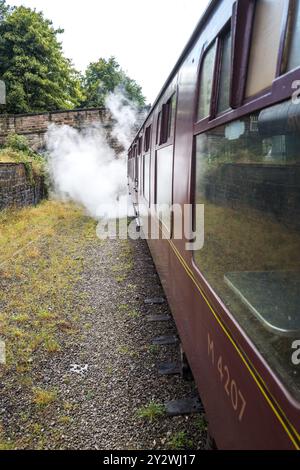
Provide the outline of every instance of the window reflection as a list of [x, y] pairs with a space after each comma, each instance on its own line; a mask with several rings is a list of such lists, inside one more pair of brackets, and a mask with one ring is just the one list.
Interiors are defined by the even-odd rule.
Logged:
[[224, 37], [222, 41], [222, 55], [221, 66], [220, 83], [219, 90], [218, 111], [219, 113], [228, 110], [230, 107], [230, 90], [231, 68], [231, 41], [232, 43], [231, 36], [231, 31], [229, 31]]
[[211, 98], [212, 92], [214, 72], [215, 61], [216, 51], [216, 44], [215, 42], [208, 51], [205, 56], [203, 61], [202, 66], [200, 77], [200, 90], [198, 108], [198, 120], [208, 117], [210, 113]]
[[194, 255], [200, 269], [215, 290], [269, 361], [278, 365], [283, 377], [293, 390], [299, 392], [300, 379], [298, 369], [291, 364], [291, 338], [300, 336], [300, 249], [300, 108], [290, 103], [283, 103], [238, 121], [220, 127], [196, 137], [196, 202], [205, 204], [205, 247]]
[[288, 62], [287, 69], [289, 71], [296, 68], [300, 66], [300, 50], [299, 46], [300, 40], [300, 4], [299, 0], [296, 0], [294, 3], [295, 9], [294, 9], [291, 21], [290, 42]]
[[287, 0], [257, 0], [253, 30], [248, 70], [248, 74], [246, 90], [246, 97], [250, 97], [271, 86], [276, 74], [278, 54], [282, 30], [282, 20], [286, 3]]

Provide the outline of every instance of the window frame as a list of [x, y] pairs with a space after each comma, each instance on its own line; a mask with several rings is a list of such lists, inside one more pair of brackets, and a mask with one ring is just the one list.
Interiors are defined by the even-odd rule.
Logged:
[[[212, 92], [211, 102], [210, 119], [213, 119], [217, 116], [221, 115], [226, 114], [231, 110], [230, 107], [232, 91], [233, 70], [232, 59], [232, 47], [233, 43], [232, 28], [232, 20], [229, 20], [221, 30], [218, 35], [217, 39], [217, 48], [216, 52], [214, 72]], [[218, 111], [218, 107], [220, 98], [220, 89], [222, 69], [222, 63], [224, 48], [224, 39], [228, 33], [231, 33], [231, 63], [229, 81], [229, 105], [228, 109], [222, 111]]]
[[[157, 149], [159, 149], [169, 145], [173, 145], [174, 141], [176, 125], [177, 107], [177, 89], [176, 91], [172, 91], [172, 93], [168, 95], [163, 104], [159, 107], [159, 111], [157, 115], [156, 126], [156, 134], [155, 145]], [[174, 116], [172, 110], [172, 103], [174, 98], [175, 100], [175, 105]]]
[[[159, 157], [160, 152], [172, 147], [172, 174], [171, 181], [172, 179], [171, 190], [171, 200], [170, 202], [172, 207], [174, 200], [174, 149], [173, 145], [167, 144], [169, 145], [163, 145], [155, 150], [155, 169], [154, 174], [155, 178], [154, 193], [154, 203], [156, 207], [156, 212], [157, 220], [159, 221], [160, 227], [167, 229], [169, 238], [171, 239], [173, 238], [174, 224], [174, 214], [172, 210], [170, 212], [170, 231], [159, 217], [157, 210], [158, 202], [157, 192], [158, 194], [158, 177], [157, 179], [158, 171], [158, 163]], [[150, 191], [151, 193], [151, 186]]]
[[288, 59], [288, 54], [290, 50], [290, 40], [287, 36], [291, 20], [293, 19], [293, 15], [295, 12], [297, 6], [296, 4], [297, 0], [287, 0], [285, 10], [283, 21], [283, 25], [281, 34], [280, 45], [278, 60], [277, 65], [276, 78], [281, 77], [288, 74], [300, 69], [300, 65], [295, 69], [288, 71], [287, 68], [287, 62], [284, 68], [284, 60], [286, 52]]
[[[166, 93], [162, 104], [159, 105], [156, 116], [156, 131], [154, 152], [153, 159], [154, 170], [150, 166], [150, 198], [152, 198], [152, 188], [151, 184], [152, 178], [152, 170], [153, 172], [154, 179], [153, 192], [153, 203], [157, 206], [157, 193], [158, 187], [157, 176], [159, 152], [165, 148], [172, 147], [172, 177], [171, 200], [171, 205], [173, 204], [174, 198], [174, 145], [176, 129], [178, 102], [178, 87], [177, 86], [171, 89], [173, 90]], [[168, 235], [171, 239], [173, 236], [173, 224], [174, 222], [173, 211], [171, 211], [170, 218], [170, 230], [168, 230]], [[159, 225], [167, 228], [158, 216]], [[172, 106], [173, 99], [175, 100], [174, 115], [172, 112]], [[165, 132], [166, 141], [162, 142], [162, 133]], [[165, 127], [163, 132], [163, 126]], [[152, 162], [152, 155], [151, 160]]]
[[[195, 104], [194, 121], [196, 123], [204, 123], [208, 122], [213, 114], [214, 107], [212, 103], [215, 90], [215, 78], [217, 71], [216, 66], [217, 68], [217, 56], [219, 47], [218, 40], [218, 35], [209, 42], [204, 45], [201, 54], [197, 74], [197, 84]], [[203, 118], [198, 119], [198, 114], [199, 107], [200, 97], [201, 77], [205, 59], [208, 52], [215, 44], [216, 48], [215, 59], [213, 74], [213, 80], [211, 96], [210, 107], [209, 115]]]
[[162, 112], [161, 110], [160, 110], [157, 115], [156, 126], [156, 134], [155, 145], [156, 147], [160, 145], [159, 143], [160, 141], [161, 126]]
[[[225, 22], [223, 26], [211, 40], [209, 43], [204, 44], [200, 57], [197, 74], [197, 87], [195, 91], [194, 130], [193, 136], [256, 111], [292, 97], [293, 90], [292, 86], [293, 82], [300, 79], [300, 66], [286, 73], [282, 73], [282, 61], [284, 56], [286, 45], [286, 36], [291, 6], [295, 0], [287, 0], [284, 14], [282, 20], [280, 46], [278, 51], [276, 75], [270, 87], [253, 96], [246, 98], [245, 94], [248, 68], [253, 29], [255, 17], [255, 8], [257, 0], [238, 0], [233, 4], [232, 16], [230, 20]], [[211, 100], [211, 113], [209, 117], [198, 120], [197, 111], [198, 107], [201, 73], [204, 58], [207, 51], [226, 29], [231, 21], [232, 28], [232, 64], [230, 98], [230, 103], [231, 109], [217, 115], [214, 111], [217, 103], [216, 97], [217, 75], [220, 62], [220, 57], [216, 54], [215, 74], [214, 79], [215, 83], [213, 88]]]
[[[271, 92], [275, 81], [280, 79], [284, 77], [287, 73], [281, 73], [283, 56], [284, 56], [287, 29], [288, 25], [288, 21], [290, 12], [291, 4], [294, 0], [287, 0], [285, 5], [284, 12], [281, 24], [281, 28], [279, 48], [277, 54], [277, 63], [275, 75], [274, 79], [271, 85], [267, 88], [250, 97], [246, 98], [245, 96], [247, 80], [247, 76], [250, 57], [251, 48], [251, 44], [253, 36], [253, 31], [255, 19], [255, 13], [256, 5], [258, 0], [247, 0], [247, 8], [245, 8], [244, 14], [248, 15], [248, 21], [250, 24], [250, 33], [247, 37], [247, 41], [243, 40], [241, 36], [239, 37], [246, 48], [247, 53], [246, 60], [246, 72], [243, 78], [243, 92], [242, 101], [240, 105], [249, 103], [262, 97]], [[238, 0], [238, 4], [243, 2], [242, 0]], [[235, 44], [235, 48], [238, 46]]]
[[[148, 209], [150, 207], [151, 195], [151, 162], [152, 160], [150, 151], [142, 156], [142, 158], [143, 164], [142, 162], [143, 170], [143, 190], [142, 195], [147, 204]], [[145, 183], [146, 177], [145, 179], [146, 170], [145, 172], [146, 162], [146, 158], [149, 158], [149, 169], [148, 182], [148, 186], [149, 192], [148, 190], [149, 201], [147, 198], [145, 194]]]
[[[148, 207], [150, 206], [151, 192], [151, 158], [153, 142], [153, 119], [149, 120], [143, 128], [143, 140], [141, 157], [142, 179], [142, 184], [140, 194], [142, 198], [146, 201]], [[149, 189], [149, 202], [145, 196], [145, 157], [148, 156], [150, 161], [149, 174], [149, 183], [148, 181]]]
[[152, 130], [152, 122], [145, 127], [145, 129], [143, 141], [143, 154], [150, 152], [151, 148]]
[[140, 176], [139, 173], [139, 165], [137, 147], [137, 142], [135, 142], [133, 147], [134, 161], [134, 186], [136, 191], [138, 191], [139, 181]]
[[138, 138], [138, 155], [141, 155], [142, 153], [142, 146], [143, 138], [143, 134], [141, 134]]
[[[203, 123], [204, 125], [208, 122], [214, 120], [217, 116], [221, 116], [230, 112], [232, 92], [233, 72], [233, 60], [231, 60], [230, 82], [229, 93], [229, 103], [230, 107], [222, 112], [218, 112], [218, 108], [220, 89], [220, 84], [222, 64], [223, 45], [225, 36], [231, 31], [232, 37], [232, 48], [234, 39], [233, 30], [233, 23], [231, 17], [223, 26], [215, 37], [210, 42], [205, 44], [202, 51], [197, 72], [197, 90], [196, 107], [194, 117], [194, 121], [196, 124]], [[215, 59], [213, 70], [213, 79], [209, 115], [198, 120], [198, 113], [200, 97], [201, 77], [205, 58], [208, 52], [215, 44], [216, 48]]]

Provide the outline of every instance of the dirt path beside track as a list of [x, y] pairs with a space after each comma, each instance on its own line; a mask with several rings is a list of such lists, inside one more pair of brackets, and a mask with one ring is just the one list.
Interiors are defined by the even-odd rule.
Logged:
[[[7, 366], [0, 366], [0, 448], [9, 449], [195, 449], [204, 447], [206, 423], [203, 416], [165, 417], [160, 405], [169, 400], [188, 397], [196, 393], [194, 384], [182, 380], [180, 376], [160, 377], [157, 372], [157, 363], [178, 360], [178, 345], [157, 347], [152, 345], [153, 338], [163, 335], [177, 334], [173, 322], [151, 323], [147, 321], [147, 314], [169, 313], [167, 304], [147, 306], [143, 303], [146, 298], [163, 297], [163, 292], [145, 241], [98, 240], [95, 231], [95, 223], [74, 207], [48, 202], [42, 208], [32, 209], [31, 217], [26, 214], [23, 230], [26, 235], [26, 219], [32, 230], [32, 219], [39, 227], [39, 219], [45, 218], [45, 210], [51, 211], [52, 219], [36, 243], [21, 252], [7, 265], [0, 270], [0, 339], [5, 341], [7, 352]], [[9, 219], [1, 220], [2, 250], [7, 232], [12, 233], [20, 228], [20, 216], [17, 222]]]

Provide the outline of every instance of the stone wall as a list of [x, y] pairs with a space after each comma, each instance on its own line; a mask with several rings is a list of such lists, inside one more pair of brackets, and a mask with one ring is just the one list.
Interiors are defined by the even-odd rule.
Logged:
[[36, 204], [45, 197], [45, 187], [43, 177], [35, 176], [30, 177], [28, 173], [28, 167], [21, 163], [0, 163], [0, 210], [9, 207], [18, 207], [32, 205]]
[[[45, 145], [45, 135], [50, 124], [62, 125], [66, 125], [80, 130], [94, 124], [100, 124], [106, 131], [108, 144], [114, 149], [116, 154], [120, 153], [124, 150], [116, 140], [112, 138], [111, 133], [113, 121], [109, 112], [103, 108], [94, 108], [92, 109], [82, 109], [67, 111], [61, 111], [38, 114], [14, 115], [0, 115], [0, 145], [4, 145], [8, 134], [15, 133], [26, 137], [31, 148], [36, 151], [40, 151], [44, 149]], [[0, 210], [9, 206], [22, 206], [38, 203], [45, 195], [45, 186], [42, 178], [36, 178], [33, 185], [26, 174], [26, 168], [24, 164], [4, 164], [0, 163]]]
[[[95, 108], [91, 109], [82, 109], [67, 111], [61, 111], [38, 114], [16, 115], [0, 115], [0, 145], [4, 144], [8, 133], [16, 133], [25, 136], [28, 140], [30, 145], [33, 150], [38, 151], [44, 148], [45, 142], [45, 135], [50, 124], [67, 125], [78, 129], [82, 129], [90, 125], [100, 123], [106, 129], [109, 137], [112, 124], [111, 116], [107, 110], [103, 108]], [[110, 145], [118, 152], [120, 149], [117, 142], [109, 138]]]

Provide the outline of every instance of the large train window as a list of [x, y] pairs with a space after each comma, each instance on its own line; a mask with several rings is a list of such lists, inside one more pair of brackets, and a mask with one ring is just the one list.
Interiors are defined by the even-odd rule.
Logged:
[[201, 68], [200, 79], [199, 97], [198, 104], [198, 121], [205, 118], [209, 117], [210, 113], [212, 92], [214, 75], [215, 62], [216, 54], [216, 40], [215, 43], [210, 47], [206, 53], [202, 62]]
[[224, 36], [221, 40], [221, 55], [222, 53], [221, 62], [221, 66], [219, 83], [218, 106], [218, 113], [228, 110], [230, 107], [230, 90], [231, 68], [232, 61], [231, 58], [231, 50], [232, 40], [231, 29]]
[[290, 71], [300, 66], [300, 50], [299, 46], [300, 42], [300, 0], [293, 0], [291, 6], [290, 19], [288, 27], [287, 36], [287, 65], [286, 70]]
[[[292, 364], [292, 345], [294, 340], [300, 338], [300, 112], [300, 105], [285, 102], [196, 136], [196, 202], [205, 205], [205, 240], [203, 249], [194, 253], [195, 262], [212, 287], [266, 358], [280, 374], [288, 387], [300, 397], [300, 369]], [[200, 221], [196, 221], [197, 230], [201, 230]]]
[[248, 75], [246, 87], [246, 97], [250, 97], [270, 87], [276, 75], [278, 55], [282, 31], [282, 19], [284, 15], [284, 11], [287, 0], [257, 0], [252, 36], [251, 46], [248, 70]]

